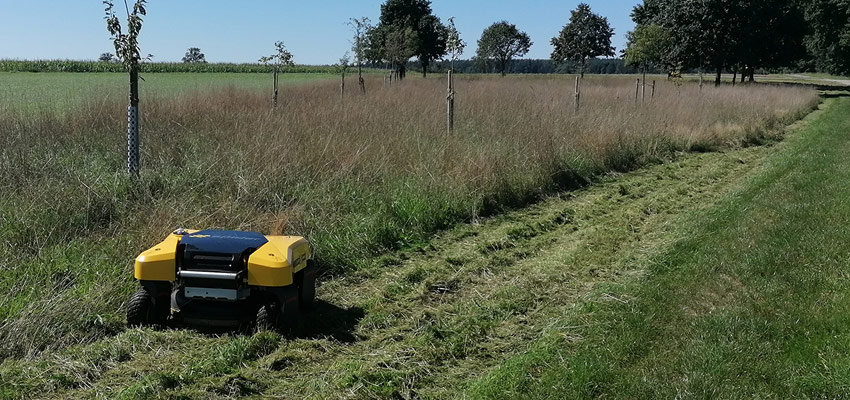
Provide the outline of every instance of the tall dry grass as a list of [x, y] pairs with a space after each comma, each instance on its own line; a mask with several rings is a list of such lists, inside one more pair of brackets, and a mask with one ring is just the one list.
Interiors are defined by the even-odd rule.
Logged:
[[90, 340], [122, 330], [121, 306], [133, 286], [130, 269], [133, 256], [177, 227], [241, 229], [309, 236], [325, 271], [336, 273], [362, 272], [386, 251], [426, 240], [428, 236], [455, 223], [529, 203], [543, 195], [583, 184], [608, 171], [624, 171], [671, 157], [678, 151], [705, 150], [755, 143], [777, 134], [782, 126], [817, 105], [816, 92], [803, 88], [759, 86], [707, 88], [661, 84], [653, 102], [635, 105], [633, 79], [589, 78], [584, 84], [582, 111], [573, 114], [572, 82], [562, 77], [512, 77], [501, 79], [474, 77], [458, 80], [456, 132], [449, 136], [444, 129], [444, 79], [411, 79], [388, 88], [372, 78], [367, 96], [350, 93], [341, 101], [334, 81], [288, 88], [279, 109], [270, 109], [268, 95], [236, 88], [171, 97], [164, 96], [142, 99], [142, 175], [137, 182], [124, 177], [124, 103], [94, 99], [70, 113], [25, 114], [0, 107], [0, 290], [10, 294], [0, 299], [0, 356], [28, 354]]

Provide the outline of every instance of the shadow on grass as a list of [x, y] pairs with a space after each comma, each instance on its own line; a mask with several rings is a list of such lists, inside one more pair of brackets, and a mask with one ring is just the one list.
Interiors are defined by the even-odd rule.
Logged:
[[354, 329], [365, 314], [364, 310], [359, 307], [343, 308], [322, 300], [317, 300], [312, 311], [302, 317], [302, 326], [300, 332], [294, 337], [308, 339], [323, 338], [327, 337], [343, 343], [351, 343], [357, 340], [353, 333]]
[[[352, 343], [358, 339], [352, 334], [356, 326], [366, 313], [359, 307], [343, 308], [323, 300], [317, 299], [313, 305], [313, 309], [300, 315], [299, 327], [293, 332], [285, 335], [290, 338], [307, 339], [329, 338], [344, 343]], [[170, 321], [163, 329], [184, 329], [207, 335], [213, 335], [234, 334], [251, 336], [254, 332], [253, 326], [231, 327], [218, 327], [193, 324], [176, 319]]]

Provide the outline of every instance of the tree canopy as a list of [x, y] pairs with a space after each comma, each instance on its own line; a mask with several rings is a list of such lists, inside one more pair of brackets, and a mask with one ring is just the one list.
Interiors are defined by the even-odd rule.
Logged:
[[201, 48], [193, 47], [187, 50], [182, 60], [183, 63], [206, 63], [204, 52], [203, 54], [200, 49]]
[[455, 25], [454, 21], [454, 17], [448, 18], [449, 24], [447, 28], [446, 47], [446, 55], [451, 63], [453, 69], [454, 62], [462, 55], [466, 47], [466, 42], [461, 39], [460, 34]]
[[98, 58], [98, 62], [113, 62], [118, 61], [114, 54], [113, 54], [109, 52], [104, 52], [106, 53], [102, 53]]
[[637, 25], [636, 30], [644, 26], [657, 25], [670, 32], [671, 42], [668, 54], [669, 60], [688, 68], [712, 67], [717, 73], [716, 82], [719, 83], [720, 73], [727, 68], [752, 76], [756, 68], [773, 68], [790, 65], [803, 56], [804, 22], [799, 0], [646, 0], [634, 8], [631, 16]]
[[810, 68], [841, 75], [850, 75], [850, 0], [806, 0], [802, 6], [810, 34], [805, 38], [804, 43], [810, 57], [808, 63]]
[[666, 29], [658, 25], [651, 24], [649, 25], [638, 25], [635, 30], [627, 34], [627, 47], [624, 51], [624, 59], [627, 65], [640, 67], [644, 71], [651, 67], [658, 67], [666, 70], [670, 72], [677, 67], [676, 63], [669, 60], [669, 56], [671, 52], [672, 41], [672, 37]]
[[404, 76], [405, 65], [410, 58], [416, 57], [420, 63], [425, 76], [428, 66], [433, 62], [442, 58], [446, 53], [446, 40], [448, 33], [446, 26], [432, 12], [430, 0], [387, 0], [381, 7], [381, 14], [379, 23], [369, 34], [370, 49], [367, 53], [368, 59], [373, 62], [383, 62], [387, 63], [400, 72], [400, 77]]
[[614, 49], [611, 44], [611, 38], [614, 33], [606, 18], [592, 12], [589, 5], [585, 3], [580, 3], [576, 10], [571, 11], [571, 18], [558, 35], [551, 40], [554, 50], [551, 56], [554, 61], [561, 62], [568, 60], [576, 61], [580, 66], [582, 76], [588, 59], [603, 56], [615, 56]]
[[527, 34], [517, 29], [516, 25], [510, 23], [506, 21], [502, 21], [493, 24], [484, 30], [481, 37], [478, 41], [478, 48], [476, 57], [481, 61], [492, 60], [496, 62], [497, 70], [504, 76], [506, 72], [508, 65], [514, 58], [526, 55], [533, 43]]

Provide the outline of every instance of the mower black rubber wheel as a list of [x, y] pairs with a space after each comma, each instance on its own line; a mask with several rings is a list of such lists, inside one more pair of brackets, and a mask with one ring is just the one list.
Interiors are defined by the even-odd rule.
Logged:
[[134, 293], [129, 302], [127, 309], [127, 325], [132, 328], [139, 327], [152, 326], [159, 322], [155, 317], [154, 305], [153, 300], [149, 292], [143, 288], [140, 288]]
[[255, 323], [255, 329], [257, 333], [265, 331], [278, 331], [278, 313], [279, 308], [276, 303], [268, 303], [261, 306], [257, 311]]
[[255, 321], [255, 332], [270, 331], [274, 331], [286, 335], [296, 334], [300, 327], [299, 304], [298, 291], [294, 284], [282, 289], [277, 300], [269, 300], [258, 308]]
[[303, 311], [311, 311], [314, 305], [316, 292], [316, 282], [317, 268], [313, 260], [307, 260], [307, 267], [299, 272], [298, 283], [299, 308]]

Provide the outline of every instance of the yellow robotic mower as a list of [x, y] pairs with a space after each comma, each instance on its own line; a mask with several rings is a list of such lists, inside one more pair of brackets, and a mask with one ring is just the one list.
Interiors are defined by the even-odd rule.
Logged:
[[267, 236], [253, 232], [178, 229], [160, 243], [140, 254], [135, 261], [134, 276], [142, 286], [131, 298], [127, 308], [127, 322], [130, 327], [149, 326], [161, 326], [173, 321], [199, 326], [236, 328], [253, 326], [258, 330], [290, 331], [295, 328], [300, 312], [311, 310], [315, 297], [316, 267], [312, 259], [311, 246], [302, 236]]

